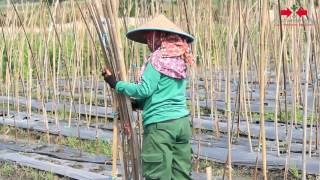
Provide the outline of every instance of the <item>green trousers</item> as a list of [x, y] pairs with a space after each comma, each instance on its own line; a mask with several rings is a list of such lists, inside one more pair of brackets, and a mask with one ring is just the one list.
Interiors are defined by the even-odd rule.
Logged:
[[156, 123], [151, 124], [144, 127], [144, 135], [142, 151], [141, 158], [142, 156], [143, 174], [146, 180], [154, 179], [161, 180], [187, 180], [191, 179], [191, 172], [192, 168], [191, 159], [192, 153], [191, 146], [189, 141], [191, 136], [191, 129], [190, 124], [189, 117], [184, 117], [182, 118]]

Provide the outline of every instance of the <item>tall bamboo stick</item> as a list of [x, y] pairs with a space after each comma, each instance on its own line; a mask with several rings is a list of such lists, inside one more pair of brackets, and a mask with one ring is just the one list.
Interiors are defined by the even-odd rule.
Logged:
[[231, 79], [231, 74], [232, 54], [232, 47], [233, 41], [232, 37], [233, 17], [233, 8], [234, 2], [235, 1], [231, 0], [231, 4], [229, 4], [229, 12], [230, 12], [227, 38], [226, 59], [226, 64], [227, 68], [226, 73], [226, 106], [227, 126], [228, 141], [227, 144], [228, 148], [227, 165], [226, 163], [227, 171], [227, 176], [229, 180], [233, 179], [232, 178], [232, 168], [231, 164], [232, 160], [232, 140], [231, 131], [233, 131], [233, 129], [231, 129], [231, 87], [230, 83]]
[[[305, 49], [306, 47], [305, 66], [305, 75], [304, 94], [304, 100], [303, 119], [303, 143], [302, 162], [302, 179], [305, 180], [307, 172], [306, 171], [306, 163], [307, 159], [306, 159], [307, 137], [307, 125], [308, 111], [307, 106], [308, 108], [308, 96], [309, 76], [310, 59], [311, 45], [311, 30], [309, 27], [307, 30], [307, 43]], [[309, 9], [311, 9], [313, 3], [314, 2], [310, 0], [309, 3]]]
[[279, 144], [279, 140], [278, 123], [278, 110], [279, 102], [278, 104], [279, 94], [279, 90], [280, 76], [281, 64], [283, 67], [282, 61], [281, 63], [281, 59], [283, 56], [283, 51], [285, 39], [286, 36], [283, 37], [281, 41], [281, 46], [279, 55], [278, 59], [279, 59], [277, 67], [276, 76], [276, 89], [275, 106], [274, 124], [275, 130], [275, 139], [277, 155], [280, 156]]
[[[141, 179], [140, 164], [138, 157], [139, 157], [139, 146], [137, 146], [137, 139], [134, 128], [132, 122], [132, 112], [131, 105], [128, 99], [123, 95], [118, 95], [113, 97], [118, 101], [119, 105], [118, 110], [121, 121], [120, 121], [122, 128], [124, 128], [123, 136], [122, 141], [123, 139], [122, 145], [124, 152], [123, 154], [124, 158], [124, 178], [132, 177], [134, 179]], [[106, 19], [107, 19], [107, 26], [109, 35], [109, 39], [112, 45], [110, 51], [114, 58], [109, 61], [105, 61], [111, 65], [113, 72], [117, 79], [126, 80], [127, 78], [125, 65], [123, 55], [121, 52], [122, 50], [122, 46], [120, 36], [120, 30], [117, 10], [118, 6], [118, 2], [109, 0], [103, 3], [103, 7]], [[98, 33], [105, 31], [101, 28], [97, 29]], [[101, 20], [96, 18], [100, 18], [96, 16], [94, 17], [98, 20], [98, 24], [101, 24]], [[125, 147], [127, 143], [129, 150]], [[131, 168], [128, 167], [131, 166]]]
[[263, 178], [266, 180], [267, 178], [267, 167], [266, 150], [265, 133], [264, 112], [264, 108], [265, 88], [265, 61], [267, 61], [267, 57], [266, 55], [267, 51], [266, 38], [267, 31], [266, 33], [267, 19], [268, 2], [267, 0], [264, 0], [260, 1], [261, 5], [261, 9], [262, 9], [260, 17], [261, 17], [260, 30], [260, 50], [259, 73], [260, 83], [259, 81], [260, 87], [260, 104], [259, 108], [260, 114], [260, 132], [261, 136], [262, 152], [262, 164]]

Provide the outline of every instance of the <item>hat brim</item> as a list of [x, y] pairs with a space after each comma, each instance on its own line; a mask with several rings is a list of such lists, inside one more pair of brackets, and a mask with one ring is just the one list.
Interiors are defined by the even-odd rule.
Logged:
[[128, 32], [127, 32], [126, 36], [127, 38], [136, 42], [143, 43], [143, 44], [147, 44], [147, 40], [146, 35], [148, 31], [161, 31], [165, 32], [174, 33], [179, 35], [184, 38], [185, 38], [188, 43], [192, 43], [194, 40], [193, 36], [190, 35], [190, 34], [182, 32], [178, 32], [170, 29], [156, 28], [139, 28], [137, 29], [132, 30]]

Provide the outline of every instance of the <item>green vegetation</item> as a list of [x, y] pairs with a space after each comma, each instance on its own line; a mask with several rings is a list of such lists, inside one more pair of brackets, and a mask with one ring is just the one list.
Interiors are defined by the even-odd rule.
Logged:
[[[212, 167], [212, 170], [213, 176], [217, 177], [222, 177], [223, 175], [224, 170], [225, 166], [223, 163], [219, 163], [208, 160], [201, 160], [198, 162], [194, 162], [194, 163], [193, 167], [195, 172], [198, 165], [199, 169], [199, 172], [205, 173], [206, 167]], [[232, 169], [232, 174], [234, 178], [239, 177], [247, 179], [251, 179], [254, 175], [255, 170], [254, 167], [238, 166], [233, 166]], [[283, 170], [269, 170], [268, 177], [268, 179], [283, 179], [284, 174]], [[289, 170], [288, 179], [296, 180], [301, 179], [301, 174], [294, 165]], [[312, 180], [319, 178], [319, 177], [311, 175], [307, 175], [307, 179]], [[260, 170], [258, 170], [257, 179], [262, 179], [262, 175]]]
[[293, 179], [301, 179], [301, 175], [299, 171], [295, 165], [291, 165], [291, 167], [289, 169], [290, 174], [291, 174]]
[[106, 141], [96, 140], [98, 141], [80, 140], [78, 138], [72, 137], [66, 137], [62, 139], [61, 144], [68, 146], [72, 148], [79, 148], [79, 145], [81, 145], [81, 149], [86, 152], [93, 154], [100, 154], [105, 155], [111, 157], [112, 152], [111, 151], [111, 147], [112, 147], [110, 143]]
[[0, 179], [15, 180], [19, 180], [17, 179], [24, 180], [65, 180], [70, 179], [65, 177], [60, 177], [51, 173], [51, 172], [40, 171], [32, 168], [20, 166], [15, 164], [9, 163], [0, 163]]
[[[275, 113], [273, 112], [265, 112], [264, 116], [265, 118], [265, 120], [269, 120], [273, 121], [275, 117]], [[302, 123], [303, 119], [303, 114], [301, 110], [297, 110], [296, 117], [296, 119], [298, 123]], [[278, 114], [278, 121], [281, 122], [285, 122], [285, 112], [281, 112], [279, 116]], [[253, 120], [254, 119], [255, 119], [259, 120], [260, 116], [260, 114], [258, 113], [252, 113]], [[290, 122], [293, 117], [291, 111], [289, 111], [288, 114], [288, 121]], [[313, 114], [309, 113], [307, 119], [308, 124], [310, 122], [311, 122], [312, 115]], [[314, 118], [316, 117], [315, 115]]]
[[[97, 140], [98, 141], [85, 140], [79, 139], [75, 137], [60, 137], [53, 135], [51, 135], [52, 142], [55, 143], [67, 146], [73, 148], [80, 149], [85, 152], [92, 154], [97, 154], [104, 155], [110, 157], [111, 157], [111, 149], [112, 145], [107, 141]], [[27, 131], [22, 129], [16, 129], [17, 133], [17, 138], [27, 140], [28, 138], [36, 142], [41, 143], [47, 143], [47, 137], [45, 133], [34, 132], [30, 132], [30, 137], [28, 137]], [[15, 134], [15, 131], [13, 127], [0, 125], [0, 132], [1, 134], [5, 134], [14, 138]]]

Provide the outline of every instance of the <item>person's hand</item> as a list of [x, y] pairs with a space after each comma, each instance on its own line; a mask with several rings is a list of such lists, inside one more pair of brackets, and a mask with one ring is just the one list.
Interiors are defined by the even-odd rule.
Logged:
[[144, 108], [142, 107], [141, 107], [139, 103], [138, 104], [137, 100], [131, 97], [130, 99], [133, 111], [134, 110], [141, 110]]
[[117, 82], [115, 78], [112, 74], [108, 68], [104, 68], [106, 69], [102, 70], [102, 75], [104, 78], [105, 82], [109, 84], [110, 87], [114, 89], [116, 86]]

